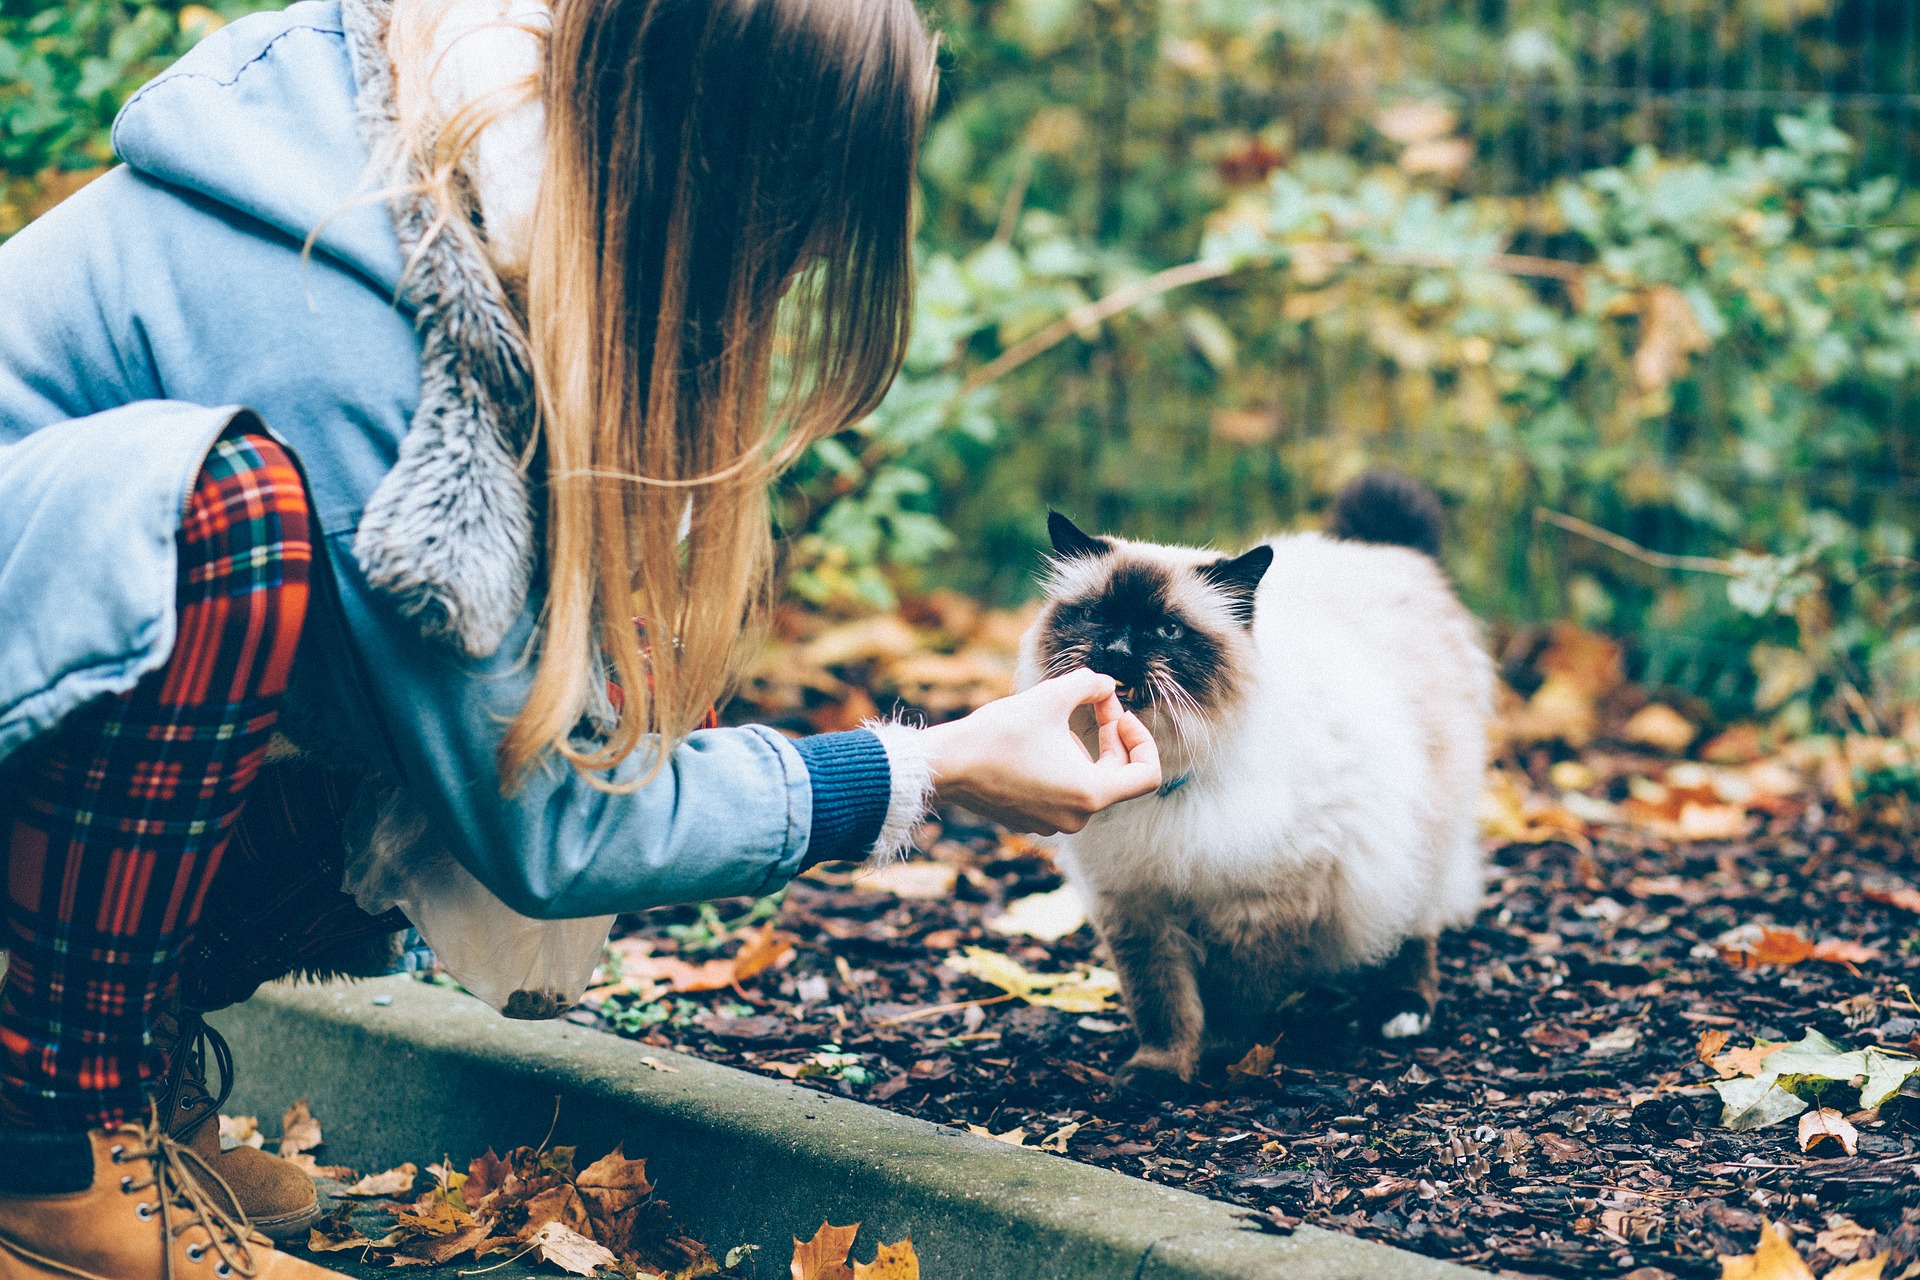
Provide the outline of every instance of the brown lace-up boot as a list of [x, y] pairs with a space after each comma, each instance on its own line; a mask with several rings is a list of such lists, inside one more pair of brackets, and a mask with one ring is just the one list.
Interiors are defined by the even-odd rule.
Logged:
[[[315, 1187], [309, 1175], [289, 1162], [247, 1145], [223, 1151], [220, 1145], [218, 1115], [233, 1086], [232, 1052], [218, 1032], [207, 1026], [199, 1014], [175, 1007], [157, 1015], [152, 1038], [168, 1060], [168, 1073], [157, 1100], [158, 1122], [171, 1139], [187, 1147], [218, 1176], [220, 1186], [210, 1190], [222, 1211], [243, 1214], [254, 1229], [277, 1241], [301, 1238], [320, 1215]], [[221, 1082], [216, 1096], [207, 1089], [209, 1056]], [[222, 1188], [231, 1188], [231, 1198], [223, 1198]]]
[[220, 1205], [232, 1198], [203, 1160], [160, 1130], [157, 1124], [78, 1133], [7, 1132], [0, 1139], [0, 1280], [281, 1280], [323, 1280], [340, 1275], [273, 1250], [270, 1242]]

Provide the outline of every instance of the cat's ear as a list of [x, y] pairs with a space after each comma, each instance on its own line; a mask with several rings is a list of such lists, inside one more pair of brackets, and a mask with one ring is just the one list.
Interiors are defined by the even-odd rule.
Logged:
[[1082, 557], [1101, 557], [1113, 549], [1108, 539], [1093, 536], [1085, 533], [1063, 514], [1049, 510], [1048, 525], [1052, 546], [1055, 554], [1063, 558]]
[[1244, 625], [1250, 625], [1253, 617], [1255, 591], [1274, 559], [1272, 546], [1263, 544], [1235, 558], [1218, 560], [1199, 567], [1200, 576], [1225, 594], [1235, 618]]

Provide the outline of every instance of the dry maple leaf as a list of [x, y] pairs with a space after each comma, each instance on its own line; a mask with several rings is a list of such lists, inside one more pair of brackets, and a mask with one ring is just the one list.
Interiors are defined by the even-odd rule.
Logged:
[[600, 1267], [615, 1268], [620, 1260], [611, 1250], [557, 1222], [548, 1222], [530, 1240], [535, 1256], [562, 1269], [570, 1274], [592, 1276]]
[[306, 1099], [302, 1098], [289, 1107], [283, 1117], [281, 1138], [276, 1150], [283, 1158], [318, 1147], [323, 1141], [319, 1123], [311, 1114]]
[[1016, 1147], [1024, 1147], [1027, 1133], [1023, 1125], [998, 1134], [983, 1126], [968, 1123], [967, 1128], [970, 1133]]
[[1745, 968], [1753, 968], [1762, 965], [1793, 965], [1812, 957], [1815, 950], [1814, 943], [1792, 930], [1762, 926], [1750, 933], [1744, 929], [1736, 932], [1741, 936], [1724, 939], [1718, 948], [1722, 959]]
[[1767, 1056], [1786, 1047], [1791, 1042], [1756, 1042], [1752, 1047], [1729, 1050], [1714, 1058], [1709, 1064], [1724, 1080], [1740, 1076], [1760, 1076], [1764, 1071], [1763, 1061]]
[[1823, 1107], [1803, 1112], [1798, 1125], [1798, 1140], [1802, 1152], [1814, 1153], [1817, 1146], [1837, 1146], [1844, 1155], [1856, 1155], [1858, 1138], [1857, 1130], [1835, 1109]]
[[[1784, 1226], [1762, 1220], [1759, 1244], [1753, 1254], [1736, 1256], [1720, 1255], [1721, 1280], [1813, 1280], [1813, 1273], [1789, 1241]], [[1884, 1253], [1875, 1257], [1846, 1264], [1828, 1271], [1824, 1280], [1880, 1280], [1881, 1273], [1890, 1255]]]
[[882, 1245], [872, 1263], [854, 1263], [852, 1269], [854, 1280], [919, 1280], [921, 1269], [910, 1239], [904, 1239], [894, 1244]]
[[1251, 1081], [1263, 1078], [1271, 1073], [1275, 1054], [1275, 1045], [1263, 1044], [1254, 1044], [1241, 1059], [1227, 1067], [1228, 1076], [1238, 1081]]
[[1702, 1032], [1696, 1045], [1696, 1056], [1700, 1062], [1711, 1065], [1730, 1039], [1730, 1033], [1723, 1029], [1709, 1029]]
[[803, 1242], [795, 1238], [790, 1270], [791, 1280], [854, 1280], [854, 1274], [846, 1260], [859, 1229], [859, 1223], [836, 1227], [823, 1220], [821, 1227], [810, 1240]]
[[1882, 955], [1872, 948], [1851, 940], [1825, 939], [1815, 944], [1811, 953], [1811, 958], [1818, 961], [1843, 965], [1859, 976], [1860, 972], [1856, 966], [1880, 960]]
[[1829, 1226], [1816, 1234], [1815, 1244], [1818, 1249], [1841, 1261], [1859, 1257], [1870, 1249], [1875, 1236], [1874, 1231], [1851, 1219], [1836, 1215], [1829, 1218]]
[[405, 1194], [411, 1190], [418, 1174], [417, 1166], [408, 1161], [397, 1167], [378, 1174], [370, 1175], [341, 1190], [340, 1195], [352, 1197], [387, 1197]]
[[795, 941], [790, 935], [776, 934], [772, 921], [768, 921], [762, 928], [749, 936], [732, 960], [732, 982], [736, 984], [744, 982], [772, 967], [793, 950]]

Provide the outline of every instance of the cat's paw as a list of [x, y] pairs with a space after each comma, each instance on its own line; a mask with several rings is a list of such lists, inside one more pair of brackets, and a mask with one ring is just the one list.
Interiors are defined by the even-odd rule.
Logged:
[[1137, 1054], [1114, 1072], [1113, 1083], [1118, 1090], [1153, 1101], [1165, 1101], [1181, 1097], [1188, 1090], [1188, 1081], [1168, 1065], [1160, 1061], [1144, 1060]]
[[1425, 1035], [1431, 1025], [1431, 1013], [1410, 1010], [1401, 1012], [1386, 1020], [1380, 1027], [1380, 1034], [1383, 1039], [1392, 1040], [1413, 1038]]

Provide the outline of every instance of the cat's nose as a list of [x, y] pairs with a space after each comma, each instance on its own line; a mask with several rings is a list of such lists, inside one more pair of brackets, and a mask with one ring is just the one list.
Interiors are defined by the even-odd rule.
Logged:
[[1120, 656], [1130, 656], [1132, 652], [1130, 643], [1125, 636], [1116, 636], [1105, 641], [1102, 647], [1108, 652]]

